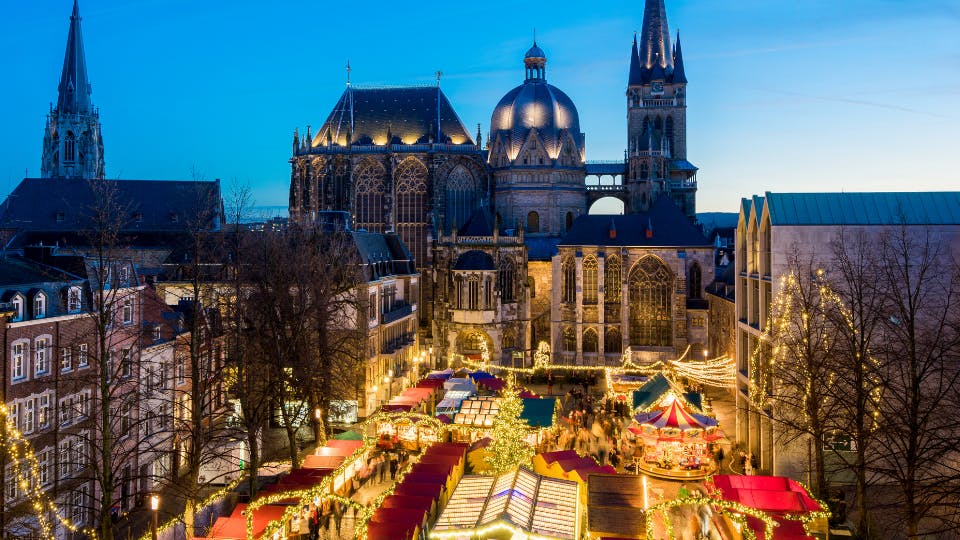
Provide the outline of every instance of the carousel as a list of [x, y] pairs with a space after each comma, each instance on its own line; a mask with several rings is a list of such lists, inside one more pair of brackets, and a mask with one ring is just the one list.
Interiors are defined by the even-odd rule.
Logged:
[[665, 400], [666, 408], [638, 414], [634, 418], [634, 424], [627, 429], [637, 438], [638, 468], [654, 476], [675, 479], [697, 479], [705, 477], [717, 471], [717, 465], [714, 458], [716, 442], [723, 437], [716, 419], [699, 414], [689, 412], [680, 400], [669, 394]]

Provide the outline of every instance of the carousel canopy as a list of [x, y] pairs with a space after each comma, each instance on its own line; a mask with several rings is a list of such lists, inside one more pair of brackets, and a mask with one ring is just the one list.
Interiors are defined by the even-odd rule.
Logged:
[[658, 373], [653, 376], [632, 394], [632, 402], [634, 409], [646, 410], [653, 407], [664, 399], [668, 393], [672, 392], [676, 395], [681, 396], [683, 400], [690, 404], [697, 412], [702, 412], [702, 401], [699, 393], [691, 392], [682, 392], [678, 386], [661, 373]]
[[681, 405], [679, 401], [675, 400], [671, 404], [667, 409], [660, 411], [656, 411], [649, 413], [641, 413], [634, 417], [634, 420], [643, 425], [648, 425], [658, 429], [673, 428], [684, 431], [694, 429], [704, 429], [717, 425], [716, 420], [710, 419], [701, 415], [694, 415], [686, 411]]

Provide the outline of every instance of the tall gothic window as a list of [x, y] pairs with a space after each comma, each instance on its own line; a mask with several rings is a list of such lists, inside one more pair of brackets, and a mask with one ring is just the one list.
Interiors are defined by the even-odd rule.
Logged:
[[618, 327], [610, 327], [605, 331], [604, 340], [604, 347], [605, 353], [622, 353], [622, 340], [621, 333]]
[[592, 256], [584, 257], [582, 266], [583, 270], [583, 304], [596, 304], [598, 297], [598, 262], [596, 258]]
[[505, 304], [516, 302], [515, 293], [515, 288], [516, 270], [512, 260], [507, 257], [501, 259], [498, 277], [498, 284], [501, 295], [501, 302]]
[[674, 122], [672, 117], [668, 116], [666, 119], [666, 125], [665, 129], [666, 137], [669, 143], [669, 148], [672, 156], [676, 156], [674, 145]]
[[381, 164], [369, 158], [360, 163], [354, 171], [355, 195], [354, 215], [355, 227], [359, 229], [365, 229], [372, 232], [384, 232], [384, 213], [383, 209], [386, 186], [384, 179], [385, 175], [385, 169]]
[[582, 351], [585, 353], [598, 353], [598, 335], [596, 329], [592, 328], [589, 328], [584, 331], [582, 339]]
[[397, 230], [400, 237], [408, 247], [417, 265], [423, 265], [427, 259], [426, 230], [427, 169], [420, 161], [414, 158], [407, 158], [398, 167], [396, 171], [396, 201], [394, 206], [396, 218]]
[[572, 258], [566, 258], [561, 265], [562, 288], [561, 290], [562, 294], [561, 301], [564, 303], [573, 303], [576, 299], [576, 271], [574, 262]]
[[645, 256], [631, 270], [629, 277], [630, 302], [629, 306], [630, 344], [637, 346], [670, 346], [672, 342], [671, 292], [672, 286], [672, 276], [670, 271], [661, 260], [653, 256]]
[[649, 169], [648, 165], [646, 161], [644, 161], [640, 163], [640, 178], [643, 179], [647, 179], [649, 176]]
[[467, 278], [467, 304], [466, 309], [471, 310], [476, 310], [480, 309], [480, 279], [479, 275], [473, 274]]
[[609, 322], [619, 322], [621, 319], [621, 259], [616, 256], [606, 257], [605, 264], [603, 281], [604, 295], [604, 319]]
[[693, 263], [688, 272], [689, 275], [688, 280], [688, 299], [701, 299], [701, 290], [702, 274], [700, 266], [698, 263]]
[[476, 205], [476, 182], [472, 174], [462, 165], [458, 165], [448, 176], [446, 180], [446, 218], [445, 227], [451, 228], [455, 225], [460, 229], [470, 217]]
[[534, 211], [530, 211], [527, 216], [527, 223], [526, 232], [531, 233], [535, 233], [539, 232], [540, 228], [540, 223], [539, 214]]
[[564, 329], [562, 334], [563, 348], [564, 352], [576, 352], [576, 335], [573, 328], [568, 326]]
[[76, 140], [75, 136], [72, 131], [67, 131], [64, 143], [64, 162], [72, 162], [76, 160]]

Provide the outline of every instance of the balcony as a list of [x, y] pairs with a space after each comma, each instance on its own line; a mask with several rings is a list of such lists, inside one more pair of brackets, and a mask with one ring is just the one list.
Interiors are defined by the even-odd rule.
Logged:
[[395, 305], [392, 310], [381, 315], [381, 324], [387, 324], [399, 320], [413, 313], [413, 306], [410, 304], [403, 304], [399, 305]]

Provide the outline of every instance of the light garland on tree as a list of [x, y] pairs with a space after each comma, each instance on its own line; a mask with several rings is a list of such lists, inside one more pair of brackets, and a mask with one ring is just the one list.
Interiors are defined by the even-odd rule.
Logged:
[[493, 421], [491, 440], [487, 455], [483, 458], [489, 466], [488, 473], [495, 476], [522, 465], [529, 464], [535, 452], [524, 440], [524, 435], [530, 430], [527, 422], [520, 417], [523, 411], [523, 402], [515, 385], [514, 378], [510, 377], [504, 390], [499, 405], [499, 410]]
[[551, 363], [551, 354], [550, 345], [545, 341], [540, 341], [536, 351], [533, 355], [534, 365], [534, 370], [545, 370], [549, 368]]
[[[195, 515], [201, 513], [203, 509], [226, 497], [231, 492], [246, 478], [242, 475], [208, 496], [196, 505]], [[158, 536], [175, 527], [181, 523], [185, 523], [185, 519], [186, 513], [184, 512], [172, 518], [158, 526], [157, 532]], [[146, 531], [138, 540], [152, 540], [152, 531]]]
[[[5, 446], [3, 450], [10, 456], [11, 461], [8, 465], [14, 472], [13, 482], [31, 503], [31, 507], [35, 513], [43, 538], [53, 538], [53, 524], [48, 515], [52, 515], [55, 520], [70, 532], [79, 532], [94, 540], [98, 537], [95, 529], [78, 526], [61, 514], [60, 510], [47, 496], [46, 492], [41, 489], [41, 476], [39, 462], [30, 443], [11, 420], [8, 407], [0, 402], [0, 419], [5, 436]], [[0, 495], [5, 498], [6, 493]], [[5, 470], [0, 472], [6, 474]]]

